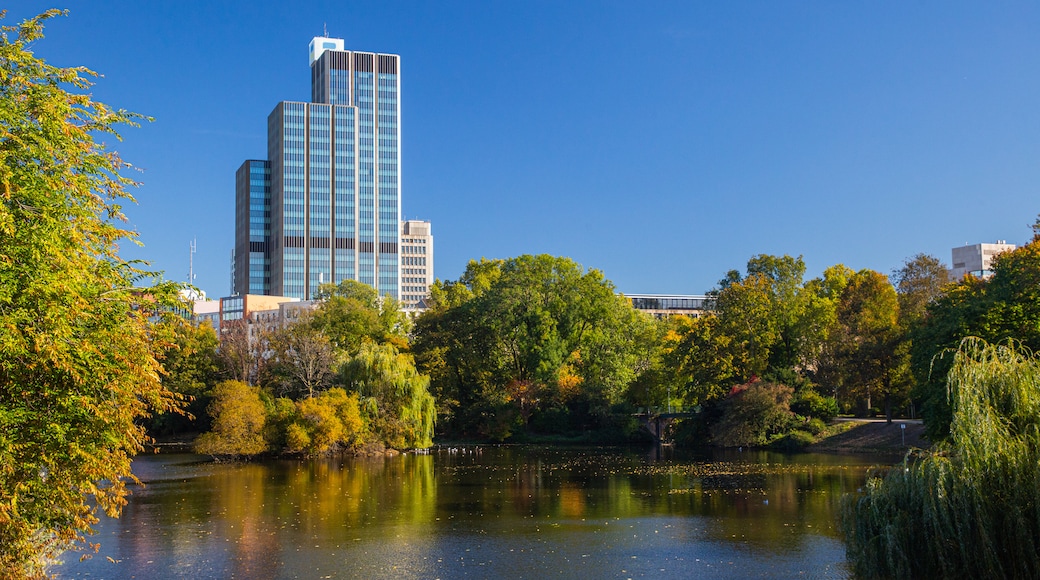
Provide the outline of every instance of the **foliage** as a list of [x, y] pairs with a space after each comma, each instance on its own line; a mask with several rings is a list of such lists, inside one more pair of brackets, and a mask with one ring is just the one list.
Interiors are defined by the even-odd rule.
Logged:
[[925, 315], [928, 305], [940, 296], [945, 285], [949, 283], [949, 274], [945, 265], [938, 258], [925, 254], [918, 254], [904, 262], [901, 268], [893, 272], [893, 278], [899, 301], [899, 311], [905, 327], [919, 320]]
[[251, 339], [249, 323], [244, 319], [222, 322], [218, 351], [218, 358], [224, 375], [227, 379], [244, 382], [248, 384], [257, 384], [264, 371], [263, 345], [261, 341]]
[[773, 437], [785, 433], [791, 426], [794, 416], [789, 407], [793, 389], [787, 386], [755, 380], [746, 384], [735, 387], [722, 405], [722, 417], [712, 428], [712, 442], [718, 445], [731, 447], [742, 446], [758, 446], [768, 444]]
[[362, 344], [360, 351], [342, 367], [341, 378], [351, 391], [359, 393], [364, 399], [363, 403], [371, 430], [386, 445], [394, 449], [425, 448], [431, 446], [436, 415], [434, 401], [428, 390], [429, 378], [418, 373], [410, 356], [399, 352], [392, 344], [380, 345], [367, 342]]
[[926, 315], [912, 331], [911, 364], [918, 386], [916, 392], [923, 401], [923, 411], [929, 437], [935, 440], [948, 436], [951, 414], [946, 395], [945, 377], [952, 361], [944, 352], [957, 346], [965, 337], [976, 336], [993, 343], [1012, 338], [1031, 350], [1040, 350], [1040, 241], [1035, 240], [1028, 244], [995, 257], [992, 264], [993, 276], [986, 281], [969, 276], [959, 283], [947, 286], [943, 294], [929, 304]]
[[966, 339], [956, 354], [947, 381], [954, 410], [949, 441], [920, 456], [907, 458], [903, 465], [870, 479], [865, 494], [847, 500], [843, 523], [851, 565], [860, 577], [1033, 578], [1040, 576], [1040, 485], [1040, 360], [1016, 345], [988, 345], [977, 339]]
[[44, 21], [61, 13], [53, 10], [0, 30], [0, 569], [13, 576], [40, 576], [60, 551], [80, 544], [100, 510], [115, 516], [125, 503], [132, 456], [141, 450], [145, 437], [140, 421], [152, 411], [165, 412], [179, 407], [179, 398], [163, 386], [155, 350], [166, 346], [152, 337], [148, 317], [157, 316], [156, 306], [174, 305], [176, 288], [166, 284], [146, 289], [134, 288], [151, 274], [117, 256], [120, 240], [136, 243], [136, 235], [123, 227], [122, 203], [134, 201], [126, 189], [135, 184], [120, 173], [129, 166], [96, 138], [118, 138], [117, 125], [133, 125], [141, 117], [94, 102], [86, 92], [95, 73], [85, 68], [56, 68], [33, 56], [29, 46], [41, 39]]
[[625, 400], [636, 376], [651, 366], [656, 328], [650, 318], [634, 310], [598, 270], [586, 270], [568, 258], [526, 255], [506, 260], [472, 261], [459, 281], [436, 284], [431, 293], [431, 310], [421, 315], [416, 324], [414, 350], [420, 368], [431, 377], [431, 390], [441, 402], [441, 414], [448, 428], [464, 433], [495, 433], [498, 438], [553, 408], [583, 406], [586, 423], [598, 422], [611, 413], [611, 406]]
[[887, 414], [891, 419], [892, 400], [902, 401], [908, 394], [910, 386], [908, 370], [908, 351], [903, 347], [904, 334], [899, 324], [899, 301], [895, 289], [883, 274], [869, 270], [861, 270], [851, 277], [842, 292], [836, 308], [836, 326], [829, 337], [828, 358], [823, 365], [831, 367], [829, 376], [839, 378], [835, 385], [839, 400], [865, 414], [871, 407], [876, 397], [883, 397]]
[[297, 322], [274, 331], [268, 339], [269, 353], [267, 363], [267, 372], [271, 378], [279, 383], [281, 392], [295, 399], [313, 397], [330, 386], [335, 375], [336, 358], [332, 344], [328, 337], [309, 323], [309, 316], [304, 316]]
[[829, 421], [838, 415], [838, 405], [836, 400], [832, 397], [821, 395], [811, 388], [805, 388], [798, 391], [792, 400], [790, 407], [793, 412], [799, 415], [815, 418], [813, 420]]
[[197, 438], [195, 448], [198, 453], [217, 456], [249, 456], [263, 453], [268, 447], [264, 434], [267, 413], [258, 388], [239, 381], [224, 381], [215, 386], [213, 393], [213, 399], [208, 410], [213, 422], [213, 429]]
[[345, 280], [338, 285], [326, 284], [321, 286], [316, 298], [321, 302], [309, 320], [311, 326], [329, 338], [333, 347], [348, 354], [356, 353], [364, 341], [390, 342], [399, 348], [407, 348], [407, 335], [410, 330], [410, 321], [400, 310], [399, 304], [390, 297], [379, 298], [375, 289], [368, 285], [354, 280]]
[[[177, 316], [163, 323], [163, 330], [167, 330], [168, 344], [157, 354], [163, 365], [162, 383], [167, 389], [184, 397], [186, 404], [183, 412], [170, 412], [156, 415], [146, 422], [150, 434], [154, 436], [209, 430], [209, 422], [206, 417], [206, 409], [210, 401], [210, 392], [218, 379], [220, 368], [217, 352], [218, 338], [210, 325], [196, 326]], [[153, 337], [160, 335], [153, 331]]]
[[287, 448], [290, 452], [311, 455], [325, 455], [344, 450], [355, 450], [365, 442], [365, 427], [361, 414], [358, 393], [348, 393], [343, 388], [332, 388], [315, 397], [296, 402], [296, 415], [286, 428], [286, 438]]

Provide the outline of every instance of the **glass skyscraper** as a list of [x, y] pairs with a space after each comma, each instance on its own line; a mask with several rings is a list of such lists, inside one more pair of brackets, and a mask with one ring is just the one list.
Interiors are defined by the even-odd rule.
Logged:
[[[380, 294], [400, 298], [400, 84], [399, 56], [343, 50], [342, 39], [315, 38], [310, 45], [312, 102], [280, 102], [268, 117], [268, 161], [246, 161], [236, 176], [236, 233], [234, 293], [259, 293], [311, 299], [320, 284], [352, 279], [374, 286]], [[257, 167], [267, 167], [266, 186], [251, 177]], [[262, 229], [265, 233], [262, 240], [253, 236]], [[266, 212], [266, 221], [254, 212]]]

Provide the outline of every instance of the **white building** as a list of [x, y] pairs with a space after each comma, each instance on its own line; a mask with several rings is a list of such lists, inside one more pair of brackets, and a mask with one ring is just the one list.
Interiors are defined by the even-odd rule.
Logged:
[[949, 278], [953, 281], [959, 281], [968, 273], [980, 278], [986, 278], [992, 275], [991, 264], [994, 257], [998, 254], [1016, 249], [1015, 244], [1009, 244], [1005, 241], [1000, 240], [995, 243], [983, 243], [952, 248], [952, 267]]
[[428, 297], [430, 287], [434, 283], [433, 270], [433, 259], [434, 255], [432, 230], [430, 221], [408, 220], [401, 222], [401, 264], [400, 269], [401, 291], [400, 300], [403, 310], [412, 313], [425, 309], [424, 300]]

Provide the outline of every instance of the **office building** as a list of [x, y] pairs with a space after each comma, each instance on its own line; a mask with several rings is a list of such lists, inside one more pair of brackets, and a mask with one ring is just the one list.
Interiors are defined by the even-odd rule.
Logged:
[[245, 161], [236, 174], [236, 238], [233, 294], [257, 293], [311, 299], [321, 283], [337, 283], [350, 278], [373, 286], [381, 294], [400, 299], [400, 216], [401, 212], [399, 56], [343, 50], [343, 40], [318, 37], [310, 45], [312, 102], [280, 102], [268, 116], [268, 160]]
[[672, 316], [683, 315], [695, 318], [702, 316], [705, 312], [707, 307], [707, 295], [676, 295], [654, 294], [624, 294], [625, 298], [629, 299], [634, 309], [648, 313], [659, 319]]
[[401, 304], [406, 311], [415, 312], [425, 309], [424, 300], [428, 297], [430, 287], [433, 283], [433, 262], [434, 254], [432, 229], [429, 221], [408, 220], [401, 223]]
[[979, 278], [986, 278], [992, 275], [991, 264], [994, 257], [1002, 252], [1014, 250], [1016, 246], [1000, 240], [995, 243], [983, 243], [952, 248], [952, 267], [949, 278], [953, 281], [960, 281], [967, 273]]

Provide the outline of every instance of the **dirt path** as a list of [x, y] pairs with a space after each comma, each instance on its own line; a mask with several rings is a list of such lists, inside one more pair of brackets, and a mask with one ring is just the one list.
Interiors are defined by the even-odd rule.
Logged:
[[[854, 421], [855, 426], [844, 432], [830, 437], [808, 447], [806, 451], [817, 452], [858, 453], [901, 453], [912, 447], [927, 448], [932, 444], [924, 437], [924, 427], [919, 421], [911, 422], [896, 421], [890, 424], [884, 421]], [[906, 424], [905, 431], [900, 427]]]

